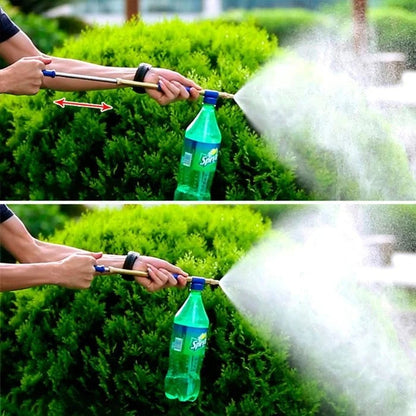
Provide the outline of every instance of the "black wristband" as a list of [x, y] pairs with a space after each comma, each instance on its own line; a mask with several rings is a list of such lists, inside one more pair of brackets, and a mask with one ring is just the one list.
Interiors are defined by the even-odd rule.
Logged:
[[[152, 67], [150, 64], [145, 63], [141, 63], [138, 67], [134, 79], [134, 81], [143, 82], [145, 77], [147, 73]], [[133, 90], [137, 93], [142, 94], [146, 92], [144, 88], [142, 87], [133, 87]]]
[[[140, 256], [140, 254], [136, 252], [132, 251], [129, 251], [127, 255], [124, 262], [123, 267], [123, 269], [130, 270], [132, 270], [135, 262]], [[131, 275], [125, 275], [121, 274], [122, 278], [128, 281], [134, 281], [134, 277]]]

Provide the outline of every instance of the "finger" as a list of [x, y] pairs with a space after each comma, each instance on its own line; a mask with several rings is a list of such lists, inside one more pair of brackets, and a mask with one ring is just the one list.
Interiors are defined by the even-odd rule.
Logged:
[[185, 277], [189, 276], [189, 274], [181, 269], [180, 267], [168, 263], [168, 264], [163, 267], [170, 272], [170, 273], [184, 276]]
[[164, 286], [168, 280], [168, 277], [162, 273], [159, 272], [158, 269], [154, 268], [153, 266], [149, 265], [148, 270], [150, 284], [148, 284], [146, 288], [150, 291], [154, 291], [158, 290]]
[[179, 98], [179, 97], [185, 100], [189, 99], [190, 97], [190, 92], [188, 92], [184, 85], [176, 81], [172, 81], [172, 85], [173, 83], [179, 90], [179, 95], [176, 97]]
[[180, 93], [180, 89], [172, 82], [170, 82], [162, 77], [161, 78], [160, 76], [159, 81], [161, 84], [161, 88], [163, 92], [170, 100], [174, 100], [179, 94]]
[[187, 283], [187, 281], [186, 277], [182, 276], [179, 275], [176, 280], [177, 280], [177, 287], [178, 285], [181, 289], [182, 288], [186, 287]]
[[167, 283], [166, 281], [165, 286], [170, 287], [176, 286], [178, 283], [178, 281], [168, 270], [164, 269], [159, 269], [159, 272], [163, 273], [167, 278]]
[[149, 265], [149, 269], [151, 268], [158, 280], [158, 283], [162, 286], [164, 286], [168, 284], [169, 283], [169, 279], [172, 278], [174, 279], [172, 275], [165, 269], [158, 269], [151, 265]]
[[173, 77], [171, 78], [172, 82], [173, 80], [178, 82], [183, 85], [191, 87], [198, 89], [202, 89], [200, 86], [190, 79], [189, 79], [178, 73], [175, 73]]
[[200, 90], [193, 87], [192, 86], [189, 92], [190, 97], [189, 100], [194, 101], [198, 99], [200, 95]]
[[52, 59], [43, 57], [41, 56], [32, 56], [30, 57], [23, 57], [22, 60], [27, 61], [37, 61], [45, 65], [50, 64], [52, 61]]

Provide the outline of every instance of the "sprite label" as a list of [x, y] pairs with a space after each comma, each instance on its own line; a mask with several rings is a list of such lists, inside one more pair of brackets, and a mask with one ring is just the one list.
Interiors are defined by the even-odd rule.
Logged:
[[215, 172], [218, 157], [219, 147], [219, 143], [204, 143], [185, 138], [184, 151], [181, 160], [181, 164], [194, 170], [199, 171]]
[[207, 328], [197, 328], [174, 324], [172, 340], [172, 348], [174, 351], [181, 352], [191, 355], [202, 355], [205, 353], [205, 349], [207, 341]]

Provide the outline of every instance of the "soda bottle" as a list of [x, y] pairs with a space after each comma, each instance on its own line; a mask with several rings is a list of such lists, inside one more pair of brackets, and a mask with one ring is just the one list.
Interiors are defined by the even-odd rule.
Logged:
[[175, 315], [169, 355], [169, 368], [165, 380], [165, 394], [170, 399], [177, 399], [181, 401], [195, 401], [198, 396], [200, 388], [200, 372], [205, 353], [209, 320], [202, 301], [201, 291], [203, 290], [205, 283], [205, 279], [193, 277], [191, 284], [191, 290], [187, 299], [183, 305]]
[[210, 191], [217, 164], [218, 154], [221, 141], [221, 133], [218, 126], [215, 114], [215, 107], [218, 97], [218, 92], [206, 90], [205, 93], [202, 108], [196, 117], [186, 130], [184, 144], [181, 157], [178, 178], [178, 185], [174, 195], [174, 200], [210, 200], [211, 196]]

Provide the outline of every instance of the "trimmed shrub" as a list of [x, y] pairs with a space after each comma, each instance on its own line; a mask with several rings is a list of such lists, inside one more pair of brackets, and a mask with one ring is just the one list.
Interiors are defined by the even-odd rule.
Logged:
[[[90, 109], [60, 108], [53, 104], [54, 100], [62, 98], [63, 94], [45, 90], [33, 97], [1, 97], [0, 121], [2, 125], [0, 174], [5, 178], [1, 192], [4, 199], [73, 200], [114, 199], [127, 200], [172, 199], [176, 184], [176, 179], [184, 132], [199, 110], [201, 103], [179, 102], [163, 108], [148, 97], [137, 95], [130, 88], [110, 91], [65, 93], [66, 100], [111, 104], [115, 109], [102, 114]], [[75, 40], [68, 40], [62, 49], [55, 51], [55, 55], [76, 58], [106, 65], [135, 67], [140, 61], [147, 61], [156, 66], [174, 69], [194, 79], [205, 88], [236, 92], [254, 72], [276, 52], [276, 40], [248, 23], [236, 26], [220, 22], [183, 23], [177, 20], [150, 25], [139, 22], [130, 22], [121, 27], [101, 27], [88, 30]], [[293, 171], [279, 163], [268, 147], [250, 127], [240, 109], [230, 101], [221, 101], [216, 110], [223, 138], [217, 172], [214, 179], [212, 194], [213, 200], [306, 199], [307, 195], [296, 183]]]
[[[168, 362], [168, 347], [174, 315], [186, 298], [188, 292], [173, 289], [150, 294], [141, 287], [114, 276], [99, 276], [88, 291], [73, 291], [53, 286], [2, 294], [2, 410], [10, 415], [146, 415], [155, 414], [178, 415], [194, 414], [219, 415], [290, 415], [345, 414], [346, 404], [326, 396], [313, 381], [304, 380], [290, 364], [290, 350], [288, 340], [281, 335], [271, 335], [274, 347], [256, 333], [241, 317], [220, 289], [204, 289], [203, 298], [211, 324], [208, 347], [201, 376], [202, 384], [200, 397], [193, 404], [166, 400], [162, 389]], [[219, 278], [268, 231], [271, 222], [246, 206], [180, 206], [166, 205], [158, 207], [127, 206], [121, 209], [103, 209], [87, 213], [80, 220], [68, 222], [64, 230], [57, 232], [51, 241], [109, 252], [124, 252], [133, 248], [147, 254], [168, 259], [193, 274]]]
[[379, 9], [370, 9], [369, 14], [369, 21], [373, 26], [378, 44], [378, 50], [385, 52], [391, 51], [394, 52], [401, 52], [405, 54], [407, 58], [407, 66], [416, 70], [416, 14], [409, 11], [392, 8], [381, 8]]

